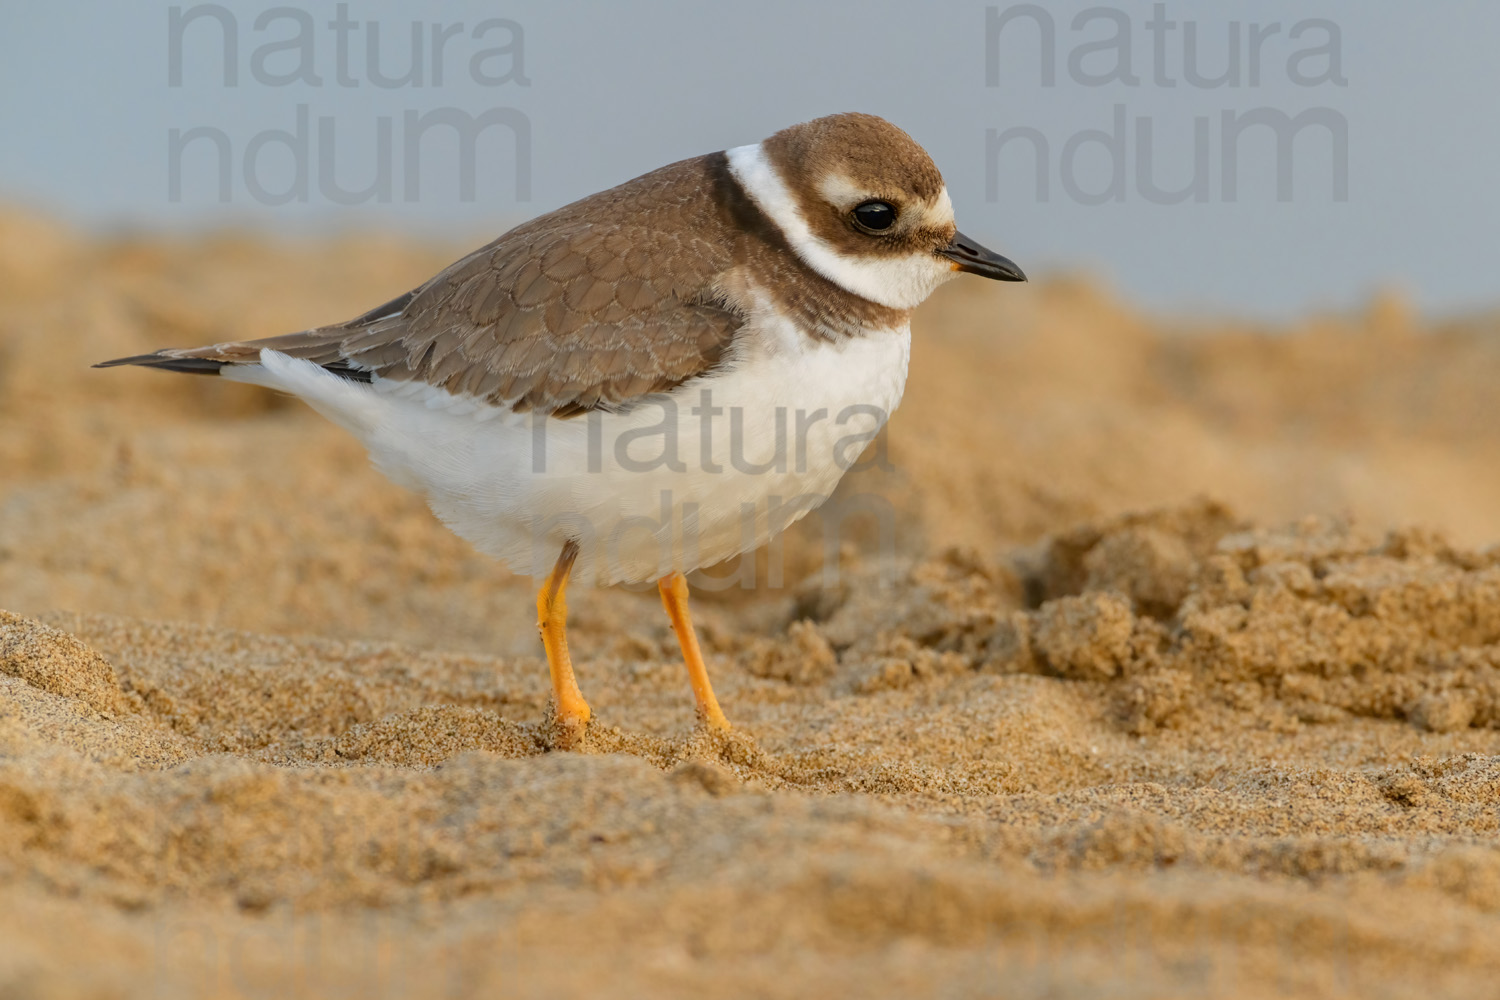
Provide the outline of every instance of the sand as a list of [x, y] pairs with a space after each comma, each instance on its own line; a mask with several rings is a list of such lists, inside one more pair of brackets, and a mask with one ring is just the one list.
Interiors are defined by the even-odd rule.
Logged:
[[1500, 965], [1500, 548], [1500, 319], [1422, 320], [1389, 293], [1362, 310], [1273, 328], [1207, 317], [1145, 317], [1089, 280], [1056, 278], [1021, 287], [955, 282], [918, 314], [907, 403], [836, 500], [848, 520], [815, 517], [743, 567], [728, 567], [695, 603], [731, 735], [695, 732], [684, 674], [654, 593], [577, 589], [571, 596], [575, 660], [597, 719], [579, 752], [552, 751], [530, 587], [445, 532], [420, 503], [371, 472], [356, 444], [293, 401], [215, 380], [86, 368], [89, 362], [160, 346], [264, 335], [346, 317], [423, 279], [461, 247], [411, 247], [372, 237], [289, 244], [237, 236], [91, 240], [13, 209], [0, 213], [0, 630], [0, 997], [431, 996], [1492, 997]]

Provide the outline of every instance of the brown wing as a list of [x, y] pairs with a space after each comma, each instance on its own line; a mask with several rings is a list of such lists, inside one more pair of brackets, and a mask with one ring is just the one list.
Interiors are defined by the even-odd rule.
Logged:
[[168, 350], [105, 364], [140, 364], [191, 371], [218, 371], [224, 364], [253, 363], [263, 347], [310, 360], [349, 378], [415, 380], [520, 410], [535, 409], [564, 416], [596, 408], [615, 408], [643, 395], [668, 389], [719, 364], [744, 318], [720, 302], [715, 279], [730, 266], [730, 244], [715, 213], [715, 170], [707, 157], [667, 167], [518, 227], [453, 265], [420, 288], [345, 324], [265, 339], [186, 350]]

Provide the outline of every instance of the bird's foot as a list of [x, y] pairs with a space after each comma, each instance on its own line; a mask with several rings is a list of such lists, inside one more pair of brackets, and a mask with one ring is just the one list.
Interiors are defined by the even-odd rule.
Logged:
[[560, 710], [555, 702], [550, 702], [546, 720], [541, 730], [542, 742], [547, 749], [557, 751], [575, 751], [583, 749], [589, 733], [591, 714], [587, 706], [573, 707], [569, 710]]
[[709, 759], [763, 773], [772, 773], [776, 770], [773, 759], [758, 743], [752, 735], [742, 729], [733, 729], [726, 724], [717, 724], [701, 716], [698, 723], [684, 744], [684, 757], [688, 759], [699, 758]]

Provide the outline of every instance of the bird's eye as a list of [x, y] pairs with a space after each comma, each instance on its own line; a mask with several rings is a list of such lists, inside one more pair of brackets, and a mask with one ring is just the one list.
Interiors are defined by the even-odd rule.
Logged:
[[873, 200], [858, 205], [853, 211], [854, 221], [859, 227], [868, 231], [877, 232], [889, 229], [895, 222], [897, 213], [895, 207], [883, 201]]

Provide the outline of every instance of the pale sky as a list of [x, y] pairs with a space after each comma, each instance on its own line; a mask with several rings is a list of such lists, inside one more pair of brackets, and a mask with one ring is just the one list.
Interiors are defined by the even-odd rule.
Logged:
[[[1397, 284], [1428, 313], [1450, 313], [1500, 302], [1491, 274], [1500, 223], [1500, 67], [1491, 52], [1500, 31], [1500, 4], [1363, 2], [1043, 3], [1034, 8], [978, 2], [560, 2], [355, 2], [305, 5], [306, 24], [271, 3], [180, 4], [180, 85], [171, 85], [173, 5], [77, 0], [37, 3], [4, 0], [0, 53], [0, 195], [103, 231], [245, 225], [283, 232], [390, 228], [476, 244], [517, 222], [676, 159], [757, 140], [782, 126], [826, 113], [856, 109], [886, 116], [924, 144], [946, 176], [963, 230], [1034, 272], [1081, 267], [1106, 278], [1118, 294], [1152, 308], [1230, 311], [1274, 318], [1314, 308], [1355, 306], [1382, 284]], [[465, 199], [454, 132], [441, 120], [491, 113], [472, 154], [472, 193]], [[235, 86], [225, 86], [224, 24], [235, 32]], [[181, 146], [177, 196], [172, 194], [173, 129]], [[1285, 162], [1279, 167], [1274, 123], [1282, 122]], [[220, 200], [220, 168], [229, 170], [228, 202]], [[378, 32], [379, 50], [372, 78], [368, 44]], [[412, 69], [413, 19], [422, 65]]]

